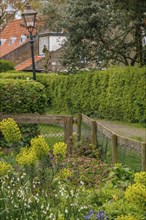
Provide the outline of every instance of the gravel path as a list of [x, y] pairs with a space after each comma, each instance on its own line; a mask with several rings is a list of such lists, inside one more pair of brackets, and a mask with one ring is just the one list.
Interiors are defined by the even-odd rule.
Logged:
[[128, 125], [124, 123], [117, 122], [104, 120], [98, 119], [100, 120], [95, 120], [98, 122], [102, 125], [116, 133], [120, 135], [120, 136], [124, 136], [129, 138], [134, 139], [138, 141], [146, 142], [146, 128], [142, 128], [136, 127], [133, 125]]

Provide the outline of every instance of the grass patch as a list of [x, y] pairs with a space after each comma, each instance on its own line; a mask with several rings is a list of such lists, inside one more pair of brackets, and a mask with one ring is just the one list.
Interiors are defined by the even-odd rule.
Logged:
[[100, 121], [103, 122], [101, 121], [105, 122], [103, 121], [107, 122], [117, 125], [130, 126], [130, 127], [139, 128], [145, 128], [146, 127], [146, 123], [136, 123], [124, 122], [115, 120], [113, 121], [105, 119], [95, 118], [94, 119], [99, 121], [100, 123]]
[[145, 139], [141, 137], [137, 136], [131, 136], [130, 138], [141, 142], [145, 141]]
[[60, 125], [51, 124], [47, 125], [42, 124], [40, 125], [39, 126], [39, 127], [41, 134], [55, 134], [64, 132], [64, 127]]

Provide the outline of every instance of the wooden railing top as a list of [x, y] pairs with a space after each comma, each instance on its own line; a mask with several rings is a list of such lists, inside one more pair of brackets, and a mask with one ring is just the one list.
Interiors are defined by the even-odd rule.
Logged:
[[9, 118], [13, 118], [17, 123], [36, 124], [64, 124], [64, 120], [68, 117], [73, 117], [71, 116], [67, 116], [55, 115], [51, 115], [47, 114], [43, 115], [37, 113], [27, 114], [29, 113], [17, 114], [6, 114], [0, 113], [0, 121], [2, 121], [4, 119]]
[[141, 146], [143, 142], [138, 141], [133, 139], [128, 138], [124, 136], [122, 136], [118, 134], [107, 128], [95, 120], [94, 120], [87, 116], [83, 114], [82, 115], [82, 120], [87, 124], [90, 126], [91, 126], [93, 121], [96, 121], [97, 127], [97, 133], [99, 132], [101, 133], [111, 140], [112, 135], [115, 134], [117, 136], [117, 140], [118, 144], [122, 145], [126, 145], [131, 147], [131, 149], [135, 149], [135, 150], [139, 151], [141, 150]]

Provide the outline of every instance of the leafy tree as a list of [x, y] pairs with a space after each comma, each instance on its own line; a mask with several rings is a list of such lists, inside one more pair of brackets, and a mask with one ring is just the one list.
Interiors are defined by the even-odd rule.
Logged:
[[146, 13], [146, 1], [144, 0], [122, 0], [124, 1], [117, 0], [117, 1], [121, 7], [125, 9], [126, 11], [130, 11], [131, 15], [133, 16], [132, 19], [137, 21], [137, 23], [135, 27], [136, 31], [134, 32], [136, 32], [135, 36], [135, 40], [137, 44], [137, 51], [139, 51], [138, 54], [140, 64], [145, 65], [146, 63], [146, 44], [143, 48], [142, 41], [144, 36], [146, 36], [146, 19], [144, 14]]
[[16, 1], [12, 0], [0, 0], [0, 30], [2, 30], [5, 25], [6, 25], [9, 20], [13, 19], [13, 18], [19, 11], [23, 11], [24, 10], [26, 5], [29, 4], [35, 6], [33, 7], [37, 7], [35, 0], [14, 0]]
[[53, 31], [64, 31], [68, 33], [68, 40], [66, 43], [62, 63], [68, 67], [83, 67], [96, 64], [99, 66], [107, 66], [111, 64], [115, 64], [132, 65], [141, 64], [143, 61], [142, 33], [141, 25], [143, 12], [146, 11], [146, 4], [145, 0], [122, 0], [124, 1], [116, 0], [86, 0], [82, 1], [78, 0], [36, 0], [39, 5], [39, 14], [43, 15], [43, 28]]
[[[95, 62], [99, 65], [104, 66], [111, 64], [123, 63], [125, 65], [134, 65], [140, 62], [139, 56], [142, 50], [141, 46], [140, 31], [140, 24], [142, 19], [142, 15], [140, 10], [136, 8], [136, 3], [139, 1], [133, 0], [127, 2], [132, 5], [131, 10], [124, 7], [127, 1], [122, 4], [118, 1], [114, 0], [86, 0], [82, 1], [78, 0], [69, 0], [69, 2], [66, 19], [64, 23], [64, 27], [68, 30], [68, 41], [66, 45], [64, 56], [64, 64], [69, 65], [79, 66], [80, 60], [86, 64], [85, 60], [86, 61]], [[138, 15], [136, 17], [136, 11], [139, 11]]]
[[43, 22], [44, 25], [43, 25], [42, 29], [48, 29], [52, 31], [57, 31], [62, 30], [61, 21], [65, 19], [64, 12], [65, 14], [65, 9], [67, 4], [67, 0], [37, 0], [37, 2], [39, 5], [38, 9], [39, 15], [40, 15], [39, 20]]

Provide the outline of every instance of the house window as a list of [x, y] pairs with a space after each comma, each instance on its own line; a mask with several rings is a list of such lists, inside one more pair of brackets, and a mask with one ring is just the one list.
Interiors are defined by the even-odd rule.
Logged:
[[0, 46], [4, 44], [6, 40], [7, 39], [0, 39]]
[[11, 37], [9, 43], [10, 45], [14, 44], [15, 40], [18, 38], [15, 37]]
[[26, 35], [21, 35], [20, 42], [21, 43], [26, 42], [24, 41], [28, 38], [27, 37]]

